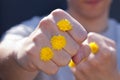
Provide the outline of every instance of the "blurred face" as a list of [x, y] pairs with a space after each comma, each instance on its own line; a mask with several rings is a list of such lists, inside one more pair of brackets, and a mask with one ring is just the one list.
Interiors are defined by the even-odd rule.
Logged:
[[104, 13], [109, 11], [110, 5], [112, 1], [113, 0], [68, 0], [69, 7], [76, 12], [81, 16], [88, 18], [94, 18], [104, 14]]

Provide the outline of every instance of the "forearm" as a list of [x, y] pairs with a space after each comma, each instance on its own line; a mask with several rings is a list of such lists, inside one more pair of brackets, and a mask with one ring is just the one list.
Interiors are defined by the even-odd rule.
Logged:
[[3, 44], [1, 45], [0, 43], [0, 77], [1, 79], [0, 80], [17, 80], [15, 79], [20, 80], [33, 80], [37, 74], [39, 72], [29, 72], [20, 67], [13, 57], [13, 52], [11, 47], [11, 49], [7, 48], [11, 46], [6, 46]]

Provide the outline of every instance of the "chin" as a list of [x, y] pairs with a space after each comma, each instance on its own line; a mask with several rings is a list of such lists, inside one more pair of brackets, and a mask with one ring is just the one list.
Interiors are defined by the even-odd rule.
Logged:
[[105, 12], [101, 11], [102, 12], [96, 12], [98, 11], [92, 12], [93, 11], [84, 13], [83, 14], [82, 16], [88, 19], [93, 19], [100, 18], [102, 15], [103, 17]]

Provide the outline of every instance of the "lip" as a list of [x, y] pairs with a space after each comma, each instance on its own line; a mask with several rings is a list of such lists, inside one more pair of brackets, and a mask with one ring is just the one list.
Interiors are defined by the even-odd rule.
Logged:
[[102, 1], [100, 0], [86, 0], [85, 3], [91, 5], [96, 5], [100, 3]]

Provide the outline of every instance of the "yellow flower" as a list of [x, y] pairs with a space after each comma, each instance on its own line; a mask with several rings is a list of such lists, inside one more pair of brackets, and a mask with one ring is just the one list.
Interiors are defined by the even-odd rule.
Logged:
[[52, 51], [49, 47], [43, 47], [40, 52], [40, 59], [44, 61], [48, 61], [52, 59], [54, 55]]
[[57, 36], [53, 36], [51, 39], [51, 44], [53, 49], [60, 50], [65, 47], [66, 43], [66, 40], [64, 36], [59, 35]]
[[71, 67], [71, 68], [76, 66], [74, 62], [73, 61], [72, 59], [71, 61], [70, 61], [68, 66]]
[[71, 25], [70, 21], [67, 20], [67, 19], [64, 19], [60, 20], [57, 24], [58, 28], [62, 31], [67, 31], [72, 29], [72, 25]]
[[96, 54], [98, 52], [99, 48], [99, 47], [95, 42], [91, 42], [89, 45], [93, 54]]

